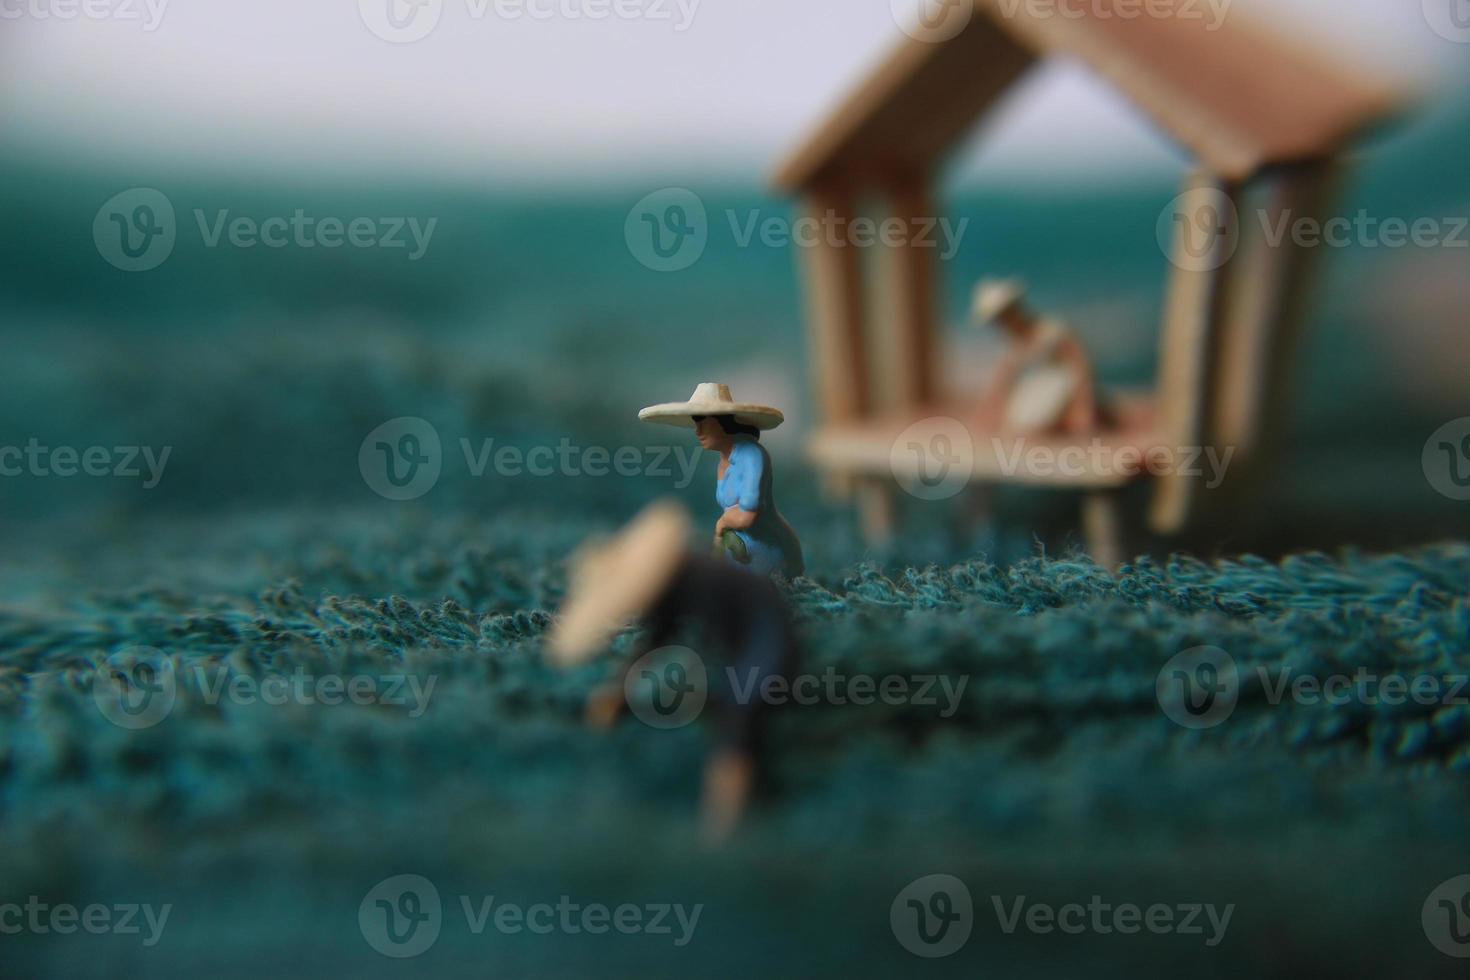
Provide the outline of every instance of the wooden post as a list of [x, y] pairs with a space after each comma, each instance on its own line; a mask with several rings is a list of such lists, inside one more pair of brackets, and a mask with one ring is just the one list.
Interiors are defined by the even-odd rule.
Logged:
[[856, 490], [859, 526], [864, 542], [872, 546], [885, 546], [892, 541], [897, 523], [897, 504], [894, 482], [891, 477], [876, 477], [867, 476], [858, 478]]
[[[810, 248], [804, 248], [810, 311], [814, 380], [824, 423], [840, 423], [865, 417], [870, 410], [864, 320], [861, 256], [858, 249], [839, 240], [831, 241], [819, 235]], [[856, 212], [856, 197], [849, 192], [833, 189], [813, 189], [806, 200], [806, 214], [820, 221], [830, 212], [850, 221]]]
[[[1201, 170], [1186, 179], [1177, 213], [1186, 219], [1175, 228], [1172, 259], [1173, 267], [1162, 327], [1157, 414], [1160, 439], [1170, 447], [1213, 445], [1214, 365], [1228, 293], [1224, 286], [1230, 273], [1239, 226], [1240, 187]], [[1161, 534], [1178, 533], [1195, 514], [1200, 487], [1198, 478], [1175, 472], [1160, 476], [1150, 515], [1150, 525]], [[1198, 214], [1234, 225], [1222, 234], [1201, 234], [1210, 231], [1191, 224]]]
[[1085, 493], [1082, 500], [1081, 517], [1082, 528], [1088, 551], [1095, 563], [1111, 572], [1116, 572], [1125, 560], [1119, 492], [1115, 490], [1096, 490]]
[[[886, 216], [879, 219], [877, 306], [885, 347], [883, 352], [889, 384], [884, 393], [889, 407], [905, 415], [934, 404], [937, 391], [935, 378], [936, 252], [942, 241], [933, 223], [937, 220], [924, 174], [913, 172], [894, 177], [887, 185]], [[896, 230], [898, 221], [903, 224], [902, 241], [891, 243], [882, 240], [885, 220]]]
[[[858, 249], [842, 241], [828, 241], [822, 235], [810, 248], [803, 248], [808, 299], [813, 380], [822, 426], [838, 425], [866, 417], [870, 411], [869, 380], [865, 343], [861, 255]], [[850, 189], [833, 186], [813, 187], [803, 205], [807, 215], [823, 222], [829, 211], [849, 221], [856, 215], [856, 198]], [[830, 497], [845, 498], [851, 495], [852, 481], [837, 474], [825, 483]]]
[[[1298, 244], [1289, 231], [1295, 223], [1307, 219], [1320, 222], [1325, 218], [1336, 182], [1332, 164], [1320, 162], [1287, 168], [1269, 175], [1270, 200], [1258, 220], [1243, 221], [1241, 261], [1231, 286], [1234, 297], [1223, 334], [1215, 383], [1218, 398], [1212, 428], [1222, 447], [1235, 448], [1234, 466], [1249, 473], [1258, 459], [1269, 455], [1284, 412], [1288, 383], [1314, 267], [1325, 243], [1313, 248]], [[1273, 244], [1267, 235], [1267, 229], [1283, 229], [1285, 238]]]

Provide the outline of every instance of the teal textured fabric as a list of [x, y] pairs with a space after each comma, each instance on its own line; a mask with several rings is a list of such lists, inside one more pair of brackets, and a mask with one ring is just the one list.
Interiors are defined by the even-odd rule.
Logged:
[[[520, 514], [486, 522], [450, 515], [392, 525], [339, 513], [330, 533], [309, 519], [166, 529], [92, 553], [87, 591], [62, 591], [76, 567], [33, 568], [29, 601], [0, 613], [0, 897], [173, 903], [165, 939], [149, 949], [130, 936], [100, 937], [86, 959], [58, 936], [6, 937], [7, 957], [19, 974], [115, 975], [119, 963], [154, 976], [349, 973], [356, 976], [403, 975], [363, 940], [357, 905], [378, 880], [408, 872], [432, 879], [446, 903], [442, 938], [411, 967], [439, 975], [739, 975], [779, 964], [778, 975], [886, 975], [920, 965], [893, 938], [888, 905], [905, 883], [933, 872], [960, 876], [975, 895], [976, 935], [958, 955], [927, 965], [937, 972], [1107, 976], [1189, 968], [1195, 975], [1289, 974], [1304, 962], [1350, 975], [1438, 975], [1454, 964], [1426, 943], [1418, 906], [1438, 882], [1470, 867], [1464, 833], [1470, 751], [1470, 708], [1454, 705], [1272, 702], [1279, 678], [1370, 672], [1439, 679], [1447, 693], [1470, 668], [1470, 547], [1452, 543], [1397, 555], [1303, 554], [1280, 561], [1139, 560], [1113, 577], [1081, 557], [1035, 557], [1004, 568], [979, 558], [926, 568], [856, 562], [787, 585], [814, 677], [939, 679], [927, 699], [862, 704], [838, 695], [778, 711], [771, 785], [742, 835], [723, 853], [702, 851], [692, 830], [706, 737], [699, 725], [659, 732], [632, 719], [603, 735], [581, 725], [582, 700], [611, 670], [606, 661], [561, 674], [543, 663], [540, 645], [565, 588], [564, 557], [590, 527]], [[1236, 903], [1226, 941], [1207, 949], [1187, 936], [1048, 936], [1004, 931], [993, 900], [1088, 901], [1095, 892], [1111, 900]], [[587, 900], [703, 903], [702, 921], [688, 946], [639, 937], [474, 933], [460, 900], [555, 901], [564, 894]], [[1183, 729], [1160, 710], [1159, 670], [1179, 652], [1203, 644], [1229, 653], [1241, 677], [1234, 713], [1213, 729]], [[119, 656], [169, 671], [177, 698], [159, 723], [132, 731], [108, 720], [93, 696], [98, 664]], [[319, 686], [272, 705], [267, 678], [371, 678], [372, 703], [328, 703]], [[127, 585], [125, 571], [142, 560], [160, 585]]]

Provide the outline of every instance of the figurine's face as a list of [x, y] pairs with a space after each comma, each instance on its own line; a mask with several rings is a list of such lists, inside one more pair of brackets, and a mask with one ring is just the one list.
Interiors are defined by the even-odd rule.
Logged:
[[697, 422], [695, 432], [700, 445], [706, 450], [717, 451], [728, 437], [717, 420], [712, 417], [704, 417]]

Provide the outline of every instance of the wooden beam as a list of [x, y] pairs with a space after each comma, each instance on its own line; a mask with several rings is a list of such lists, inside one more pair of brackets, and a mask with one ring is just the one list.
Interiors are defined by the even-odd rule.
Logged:
[[[1227, 294], [1223, 285], [1229, 276], [1239, 229], [1240, 186], [1201, 170], [1187, 176], [1175, 214], [1183, 219], [1176, 224], [1171, 259], [1173, 266], [1161, 335], [1158, 405], [1159, 437], [1164, 445], [1175, 447], [1212, 445], [1212, 411], [1216, 377], [1211, 365], [1216, 361]], [[1169, 535], [1183, 529], [1199, 507], [1200, 478], [1175, 472], [1162, 475], [1151, 506], [1149, 523], [1156, 532]], [[1217, 219], [1227, 223], [1224, 234], [1210, 234]]]

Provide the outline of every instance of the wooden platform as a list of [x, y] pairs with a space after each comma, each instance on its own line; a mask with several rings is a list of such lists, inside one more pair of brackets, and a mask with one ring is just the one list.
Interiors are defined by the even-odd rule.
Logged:
[[[1119, 427], [1087, 438], [1018, 436], [978, 430], [967, 418], [969, 407], [954, 406], [823, 427], [810, 438], [807, 451], [815, 464], [834, 473], [857, 476], [891, 476], [899, 480], [920, 478], [921, 467], [934, 468], [940, 451], [953, 457], [955, 465], [970, 465], [969, 483], [998, 483], [1084, 490], [1115, 489], [1149, 475], [1146, 453], [1165, 449], [1153, 424], [1153, 400], [1150, 396], [1128, 395], [1116, 399]], [[931, 454], [910, 448], [912, 444], [936, 448]], [[955, 442], [968, 437], [969, 451]]]

